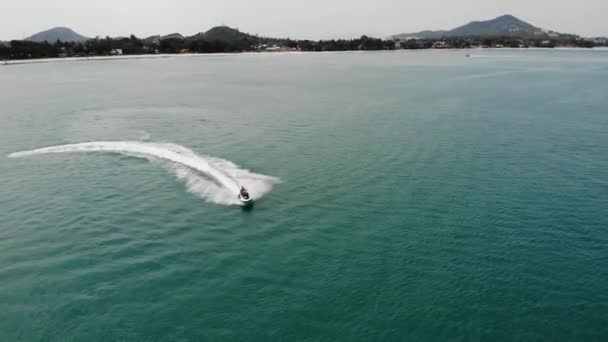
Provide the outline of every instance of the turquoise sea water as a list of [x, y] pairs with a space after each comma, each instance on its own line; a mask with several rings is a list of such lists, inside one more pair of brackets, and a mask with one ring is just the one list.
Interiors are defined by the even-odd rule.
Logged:
[[[474, 51], [468, 59], [462, 51], [234, 55], [5, 66], [0, 69], [0, 341], [337, 341], [606, 341], [608, 335], [608, 51], [512, 51]], [[248, 185], [259, 197], [251, 211], [234, 205], [233, 186]], [[83, 149], [89, 152], [7, 155], [18, 151], [85, 142], [94, 144], [53, 148], [55, 153]]]

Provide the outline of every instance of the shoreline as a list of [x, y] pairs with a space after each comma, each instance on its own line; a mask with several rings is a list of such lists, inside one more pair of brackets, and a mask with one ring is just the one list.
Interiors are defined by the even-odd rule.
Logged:
[[10, 60], [0, 61], [0, 65], [8, 66], [11, 65], [36, 64], [53, 63], [83, 62], [96, 61], [134, 60], [145, 59], [158, 59], [186, 57], [220, 56], [245, 55], [276, 54], [293, 54], [304, 53], [306, 52], [294, 51], [286, 51], [282, 52], [246, 52], [224, 53], [195, 53], [173, 54], [154, 54], [132, 55], [110, 56], [73, 57], [64, 57], [48, 58], [32, 59]]
[[269, 52], [246, 52], [224, 53], [197, 53], [175, 54], [155, 54], [133, 55], [111, 56], [73, 57], [13, 60], [0, 61], [0, 66], [22, 65], [29, 64], [63, 63], [76, 62], [105, 61], [130, 60], [175, 58], [186, 57], [236, 56], [237, 55], [285, 55], [315, 53], [332, 53], [355, 52], [387, 52], [408, 51], [412, 52], [421, 51], [460, 51], [464, 52], [471, 51], [593, 51], [608, 52], [608, 47], [583, 48], [571, 47], [557, 47], [555, 48], [482, 48], [460, 49], [420, 49], [372, 50], [334, 51], [291, 51]]

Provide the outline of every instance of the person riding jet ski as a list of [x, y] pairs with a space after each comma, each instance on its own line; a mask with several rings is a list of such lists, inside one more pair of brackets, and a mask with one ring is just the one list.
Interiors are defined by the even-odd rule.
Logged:
[[239, 198], [243, 201], [249, 201], [251, 197], [250, 196], [247, 190], [246, 190], [242, 185], [240, 189]]

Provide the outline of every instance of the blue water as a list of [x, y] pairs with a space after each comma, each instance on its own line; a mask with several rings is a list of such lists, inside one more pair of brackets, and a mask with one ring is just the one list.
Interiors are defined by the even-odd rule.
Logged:
[[[608, 52], [596, 51], [492, 51], [452, 51], [226, 55], [157, 59], [0, 66], [0, 341], [211, 341], [248, 340], [271, 341], [606, 341], [608, 330]], [[255, 207], [245, 211], [235, 199], [234, 187], [247, 185], [256, 197]]]

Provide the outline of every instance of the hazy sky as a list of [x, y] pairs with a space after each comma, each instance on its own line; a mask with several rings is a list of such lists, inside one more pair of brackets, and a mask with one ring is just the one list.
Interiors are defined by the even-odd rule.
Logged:
[[150, 35], [177, 32], [190, 35], [221, 24], [237, 27], [246, 32], [268, 36], [315, 39], [341, 37], [354, 37], [365, 34], [383, 37], [392, 34], [430, 29], [450, 29], [473, 20], [489, 19], [504, 14], [512, 14], [537, 26], [567, 33], [574, 33], [586, 36], [608, 35], [608, 0], [387, 0], [171, 0], [0, 0], [0, 40], [18, 39], [55, 26], [67, 26], [86, 36], [105, 35], [116, 36], [134, 34], [141, 37]]

